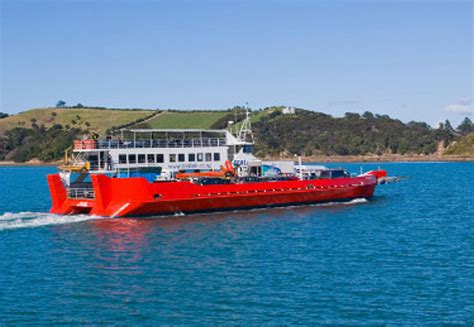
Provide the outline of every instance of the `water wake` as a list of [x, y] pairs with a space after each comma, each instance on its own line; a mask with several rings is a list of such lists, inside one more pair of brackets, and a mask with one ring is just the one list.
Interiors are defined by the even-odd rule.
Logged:
[[314, 206], [334, 206], [349, 205], [360, 204], [370, 202], [365, 198], [357, 198], [347, 202], [329, 202], [317, 204], [312, 205]]
[[[7, 212], [0, 216], [0, 231], [10, 229], [27, 228], [31, 228], [43, 226], [67, 224], [99, 219], [103, 219], [104, 217], [85, 215], [59, 215], [42, 212], [23, 212], [15, 213]], [[330, 206], [351, 205], [366, 203], [369, 201], [364, 198], [358, 198], [347, 202], [331, 202], [315, 204], [311, 204], [310, 206], [326, 207]], [[181, 212], [174, 214], [175, 217], [184, 216], [186, 215]], [[265, 210], [269, 208], [256, 208], [258, 209], [247, 210], [250, 211]], [[241, 210], [235, 210], [235, 212], [239, 212]], [[292, 207], [299, 207], [297, 206], [289, 206]]]
[[80, 222], [90, 220], [98, 219], [102, 218], [97, 216], [83, 215], [75, 215], [65, 216], [42, 212], [23, 212], [15, 213], [7, 212], [0, 216], [0, 231], [9, 229], [26, 228], [30, 228], [51, 225], [56, 225]]

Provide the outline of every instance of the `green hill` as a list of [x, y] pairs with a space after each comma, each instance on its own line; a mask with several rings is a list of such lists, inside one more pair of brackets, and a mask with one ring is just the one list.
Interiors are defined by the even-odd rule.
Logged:
[[[245, 116], [240, 109], [238, 113], [237, 118], [233, 110], [220, 110], [212, 111], [208, 110], [196, 111], [180, 111], [174, 110], [164, 111], [140, 109], [113, 109], [81, 108], [40, 108], [26, 111], [10, 116], [6, 118], [0, 119], [0, 135], [2, 135], [7, 131], [17, 127], [22, 128], [32, 128], [34, 124], [40, 127], [50, 128], [55, 125], [59, 124], [66, 129], [70, 129], [74, 128], [98, 133], [104, 135], [108, 130], [124, 126], [131, 128], [150, 128], [163, 129], [167, 128], [186, 129], [223, 129], [227, 128], [229, 120], [236, 121], [242, 120]], [[252, 120], [259, 120], [256, 118], [262, 116], [263, 111], [252, 114]]]
[[54, 125], [59, 124], [66, 128], [76, 128], [104, 134], [110, 128], [120, 126], [146, 118], [156, 113], [156, 111], [148, 110], [133, 110], [111, 109], [77, 108], [44, 108], [29, 110], [6, 118], [0, 119], [0, 135], [6, 131], [16, 127], [31, 128], [33, 124], [40, 126], [44, 125], [47, 129]]
[[169, 128], [184, 129], [205, 129], [212, 128], [214, 124], [228, 113], [225, 111], [165, 111], [144, 122], [135, 125], [132, 127], [163, 129]]
[[[232, 131], [236, 131], [241, 127], [241, 122], [245, 117], [245, 111], [240, 107], [226, 110], [202, 111], [178, 111], [174, 110], [164, 111], [152, 118], [132, 126], [134, 128], [149, 128], [164, 129], [168, 128], [185, 129], [227, 129], [229, 126], [228, 122], [233, 121], [234, 123]], [[280, 107], [270, 108], [252, 112], [250, 116], [253, 124], [257, 122], [276, 110], [280, 110]]]
[[[442, 144], [450, 144], [446, 151], [446, 155], [473, 156], [474, 133], [464, 137], [459, 136], [474, 130], [474, 126], [468, 118], [455, 130], [447, 120], [436, 129], [423, 122], [404, 123], [385, 115], [378, 115], [367, 112], [362, 115], [355, 113], [346, 113], [344, 117], [334, 117], [327, 114], [297, 108], [296, 114], [284, 114], [281, 107], [269, 107], [251, 112], [252, 126], [256, 142], [255, 150], [258, 156], [291, 157], [295, 154], [310, 156], [349, 156], [397, 154], [402, 155], [435, 155]], [[169, 128], [224, 129], [229, 127], [228, 121], [234, 121], [232, 132], [237, 131], [246, 115], [243, 107], [235, 107], [231, 109], [216, 111], [185, 111], [169, 110], [165, 111], [133, 109], [69, 108], [50, 108], [29, 110], [15, 115], [0, 119], [0, 160], [12, 160], [22, 162], [37, 158], [43, 161], [60, 160], [64, 150], [76, 139], [93, 132], [105, 135], [108, 130], [119, 128], [151, 128], [164, 129]]]
[[167, 111], [132, 109], [80, 108], [46, 108], [42, 109], [34, 109], [0, 119], [0, 160], [12, 160], [16, 162], [24, 162], [35, 158], [46, 162], [62, 158], [64, 150], [69, 147], [74, 139], [81, 138], [83, 134], [97, 133], [104, 136], [108, 131], [119, 128], [174, 128], [178, 129], [189, 128], [203, 129], [212, 128], [224, 128], [228, 125], [226, 120], [229, 115], [229, 111]]
[[444, 155], [465, 156], [473, 156], [474, 158], [474, 133], [470, 133], [449, 146], [448, 147], [444, 153]]

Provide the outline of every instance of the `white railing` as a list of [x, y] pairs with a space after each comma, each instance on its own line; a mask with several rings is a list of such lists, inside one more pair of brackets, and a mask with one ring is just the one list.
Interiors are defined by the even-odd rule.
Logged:
[[177, 140], [109, 140], [99, 140], [96, 145], [97, 149], [111, 149], [134, 148], [182, 148], [205, 147], [225, 146], [227, 141], [223, 138], [197, 138], [199, 139]]
[[68, 198], [81, 199], [94, 199], [95, 197], [94, 191], [93, 188], [70, 188], [68, 189], [67, 190], [67, 194]]

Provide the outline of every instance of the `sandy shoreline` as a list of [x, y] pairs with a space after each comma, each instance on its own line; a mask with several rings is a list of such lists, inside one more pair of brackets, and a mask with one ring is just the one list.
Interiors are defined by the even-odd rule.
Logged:
[[[355, 163], [364, 162], [434, 162], [438, 161], [457, 162], [474, 162], [474, 156], [447, 156], [425, 155], [384, 155], [382, 156], [318, 156], [302, 157], [302, 162], [332, 163], [331, 162]], [[52, 166], [57, 166], [61, 165], [61, 162], [41, 162], [37, 160], [23, 163], [18, 163], [11, 161], [0, 161], [0, 167], [19, 167]], [[272, 158], [268, 157], [263, 160], [293, 160], [296, 158]]]

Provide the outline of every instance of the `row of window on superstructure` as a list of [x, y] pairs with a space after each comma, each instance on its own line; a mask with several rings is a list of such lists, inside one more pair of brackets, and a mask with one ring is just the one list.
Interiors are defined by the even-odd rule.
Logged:
[[[164, 154], [119, 154], [118, 160], [120, 164], [151, 163], [164, 163]], [[191, 153], [187, 154], [187, 162], [210, 162], [214, 161], [217, 162], [221, 160], [219, 151], [214, 153]], [[168, 162], [172, 163], [181, 162], [186, 162], [186, 154], [168, 154]]]

